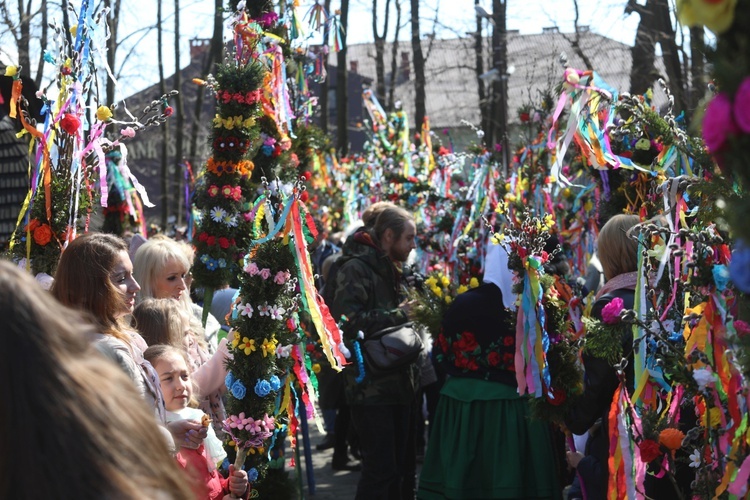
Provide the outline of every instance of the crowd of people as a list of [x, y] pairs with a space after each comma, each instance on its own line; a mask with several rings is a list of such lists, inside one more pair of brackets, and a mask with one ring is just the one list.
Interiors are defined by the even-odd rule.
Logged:
[[[190, 271], [194, 252], [189, 244], [161, 236], [129, 243], [114, 234], [87, 233], [72, 241], [62, 254], [49, 293], [11, 262], [0, 262], [0, 308], [8, 320], [2, 336], [2, 390], [6, 404], [0, 414], [5, 427], [0, 498], [37, 498], [53, 495], [63, 485], [75, 497], [154, 498], [236, 498], [249, 496], [247, 472], [226, 465], [223, 428], [226, 361], [232, 356], [226, 341], [231, 301], [203, 327], [201, 307], [192, 299]], [[513, 498], [574, 498], [605, 498], [608, 473], [608, 410], [619, 381], [615, 369], [602, 359], [584, 355], [584, 393], [566, 417], [566, 426], [587, 441], [577, 452], [559, 447], [556, 428], [531, 417], [528, 396], [518, 395], [515, 368], [516, 341], [514, 276], [508, 267], [508, 251], [499, 244], [488, 244], [482, 285], [455, 297], [435, 338], [420, 337], [418, 353], [386, 371], [372, 364], [359, 345], [380, 333], [412, 327], [415, 303], [409, 290], [419, 287], [421, 278], [408, 264], [419, 238], [412, 214], [389, 202], [378, 202], [363, 212], [362, 225], [337, 242], [330, 241], [324, 227], [310, 249], [318, 287], [352, 352], [342, 373], [322, 367], [319, 404], [327, 433], [317, 449], [334, 448], [332, 469], [359, 474], [356, 499]], [[597, 254], [604, 278], [588, 276], [596, 294], [592, 315], [596, 316], [615, 297], [632, 307], [637, 265], [637, 244], [626, 234], [638, 221], [638, 216], [616, 215], [600, 231]], [[645, 488], [655, 498], [669, 498], [672, 486], [654, 470]], [[548, 272], [572, 279], [558, 249], [552, 249]], [[46, 454], [44, 460], [32, 460], [36, 453], [12, 453], [23, 448]], [[424, 461], [418, 475], [418, 456]], [[632, 368], [626, 376], [632, 386]]]

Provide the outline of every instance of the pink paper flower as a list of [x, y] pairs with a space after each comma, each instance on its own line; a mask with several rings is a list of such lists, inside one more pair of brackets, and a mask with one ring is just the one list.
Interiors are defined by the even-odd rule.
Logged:
[[720, 93], [714, 97], [712, 101], [708, 104], [703, 120], [702, 133], [706, 145], [711, 153], [717, 153], [724, 145], [728, 137], [735, 134], [738, 130], [732, 116], [732, 104], [728, 96], [724, 93]]
[[739, 87], [735, 95], [733, 111], [735, 121], [741, 130], [746, 133], [750, 133], [750, 76], [745, 78]]
[[605, 305], [602, 311], [602, 319], [605, 324], [610, 324], [610, 325], [619, 323], [620, 319], [620, 314], [623, 309], [624, 304], [622, 299], [616, 296], [612, 301]]
[[256, 263], [252, 262], [250, 262], [244, 269], [245, 272], [251, 276], [254, 276], [260, 273], [260, 271]]
[[290, 273], [285, 271], [280, 271], [278, 272], [277, 272], [274, 278], [274, 282], [279, 285], [282, 285], [289, 279]]
[[135, 130], [131, 127], [126, 127], [120, 131], [121, 135], [125, 137], [132, 138], [135, 136]]
[[267, 268], [263, 268], [259, 273], [262, 279], [266, 280], [270, 278], [271, 274], [271, 273], [270, 269]]

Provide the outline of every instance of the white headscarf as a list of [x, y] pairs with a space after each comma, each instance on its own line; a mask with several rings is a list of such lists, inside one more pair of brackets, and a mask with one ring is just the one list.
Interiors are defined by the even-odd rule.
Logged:
[[491, 240], [488, 244], [485, 260], [485, 268], [483, 281], [495, 284], [501, 290], [504, 307], [515, 311], [515, 306], [516, 296], [512, 293], [513, 278], [513, 274], [508, 268], [508, 252], [502, 245], [494, 244]]

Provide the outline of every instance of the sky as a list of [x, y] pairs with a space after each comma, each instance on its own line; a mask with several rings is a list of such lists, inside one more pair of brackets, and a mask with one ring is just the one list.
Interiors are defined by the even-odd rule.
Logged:
[[[125, 0], [120, 17], [120, 38], [122, 42], [118, 50], [118, 63], [113, 70], [119, 74], [117, 98], [123, 98], [158, 82], [155, 21], [156, 17], [156, 2], [152, 0]], [[525, 34], [540, 33], [544, 27], [558, 26], [564, 32], [573, 32], [574, 0], [508, 0], [507, 29], [516, 29]], [[473, 0], [422, 0], [420, 4], [421, 30], [423, 37], [433, 33], [439, 38], [462, 36], [477, 29]], [[632, 46], [639, 19], [637, 13], [626, 17], [623, 12], [627, 0], [579, 0], [579, 25], [587, 25], [593, 31]], [[213, 0], [180, 0], [181, 42], [181, 67], [189, 64], [189, 40], [193, 38], [210, 38], [213, 30]], [[347, 43], [351, 44], [371, 42], [373, 38], [371, 23], [372, 0], [351, 0]], [[164, 0], [164, 49], [165, 73], [170, 76], [174, 71], [174, 1]], [[13, 41], [3, 28], [0, 32], [0, 57], [5, 61], [12, 58]], [[408, 0], [400, 0], [402, 4], [402, 25], [400, 39], [410, 39], [410, 9]], [[313, 0], [300, 0], [299, 15], [304, 16], [313, 4]], [[491, 12], [492, 0], [481, 0], [481, 5]], [[312, 36], [311, 43], [320, 43], [320, 36]], [[337, 8], [340, 0], [332, 0], [333, 9]], [[381, 11], [386, 0], [381, 0], [377, 3]], [[388, 38], [392, 39], [394, 28], [390, 27]], [[230, 32], [225, 22], [225, 39]], [[50, 16], [54, 20], [60, 14], [52, 12]], [[486, 34], [491, 33], [485, 21]], [[78, 6], [78, 1], [72, 0], [73, 5]], [[395, 12], [390, 18], [395, 22]]]
[[[522, 33], [540, 33], [544, 27], [558, 26], [563, 32], [573, 32], [574, 0], [508, 0], [507, 29], [518, 29]], [[476, 20], [474, 12], [474, 0], [423, 0], [420, 4], [421, 31], [424, 36], [434, 32], [438, 38], [463, 36], [476, 30]], [[579, 25], [588, 25], [592, 31], [605, 35], [632, 46], [639, 19], [637, 15], [626, 16], [622, 13], [627, 0], [579, 0]], [[181, 0], [181, 24], [182, 66], [189, 64], [189, 39], [194, 38], [210, 38], [212, 34], [213, 1], [207, 0]], [[153, 61], [153, 71], [124, 71], [120, 83], [120, 96], [127, 96], [156, 82], [158, 78], [156, 71], [156, 57], [153, 49], [156, 45], [156, 35], [154, 31], [137, 45], [132, 56], [141, 61]], [[371, 24], [372, 0], [351, 0], [347, 44], [371, 42], [373, 38]], [[139, 20], [146, 18], [155, 19], [156, 9], [153, 0], [125, 1], [121, 28], [124, 34], [146, 24]], [[166, 68], [174, 68], [173, 45], [174, 5], [165, 1], [165, 22], [168, 26], [168, 31], [165, 35], [168, 48], [164, 54]], [[408, 0], [402, 0], [402, 18], [401, 39], [410, 39], [409, 19], [410, 9]], [[301, 0], [299, 11], [303, 17], [313, 4], [312, 0]], [[480, 5], [491, 12], [492, 0], [482, 0]], [[313, 36], [311, 42], [320, 44], [320, 36]], [[395, 22], [395, 11], [391, 11], [391, 23]], [[391, 26], [388, 37], [392, 39], [394, 28]], [[378, 4], [382, 11], [385, 0], [380, 0]], [[332, 0], [332, 5], [338, 7], [339, 1]], [[225, 38], [230, 33], [226, 27]]]

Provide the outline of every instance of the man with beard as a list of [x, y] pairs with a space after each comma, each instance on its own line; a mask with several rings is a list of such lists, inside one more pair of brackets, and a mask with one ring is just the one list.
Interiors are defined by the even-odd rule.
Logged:
[[[413, 217], [403, 209], [395, 206], [386, 208], [378, 216], [372, 229], [361, 228], [344, 245], [335, 283], [336, 291], [331, 308], [334, 318], [343, 320], [342, 331], [350, 348], [358, 338], [367, 337], [380, 330], [409, 322], [412, 303], [399, 301], [402, 269], [404, 263], [415, 246], [416, 227]], [[350, 365], [345, 369], [347, 401], [351, 408], [352, 420], [359, 437], [363, 466], [357, 490], [356, 499], [400, 499], [408, 439], [414, 436], [409, 434], [410, 413], [419, 381], [419, 369], [416, 363], [411, 363], [396, 371], [385, 374], [375, 374], [353, 354]]]

